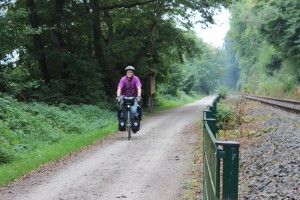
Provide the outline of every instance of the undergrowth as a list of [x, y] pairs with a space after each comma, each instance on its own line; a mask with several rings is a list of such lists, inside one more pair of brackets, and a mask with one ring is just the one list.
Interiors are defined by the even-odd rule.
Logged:
[[101, 109], [95, 106], [89, 105], [67, 105], [51, 106], [41, 103], [21, 103], [7, 96], [2, 96], [0, 99], [0, 140], [2, 145], [0, 147], [0, 163], [6, 163], [18, 158], [22, 154], [27, 153], [37, 148], [38, 145], [47, 145], [61, 142], [64, 138], [79, 134], [83, 134], [89, 131], [102, 127], [106, 127], [112, 124], [115, 120], [115, 115], [112, 111]]
[[256, 127], [250, 128], [254, 125], [251, 125], [252, 122], [258, 122], [266, 119], [271, 117], [269, 113], [264, 116], [252, 116], [246, 114], [247, 105], [247, 101], [240, 97], [225, 101], [221, 101], [217, 106], [217, 123], [218, 129], [217, 136], [218, 140], [236, 140], [241, 137], [245, 137], [249, 139], [254, 136], [255, 137], [261, 136], [263, 133], [276, 130], [273, 127], [269, 128], [261, 127], [259, 132]]
[[217, 123], [218, 129], [217, 138], [220, 140], [234, 140], [238, 139], [241, 135], [247, 135], [248, 137], [259, 134], [255, 131], [251, 130], [239, 130], [240, 126], [242, 123], [246, 123], [251, 121], [250, 117], [245, 114], [246, 100], [244, 99], [239, 99], [229, 103], [229, 102], [222, 101], [218, 104], [217, 109]]

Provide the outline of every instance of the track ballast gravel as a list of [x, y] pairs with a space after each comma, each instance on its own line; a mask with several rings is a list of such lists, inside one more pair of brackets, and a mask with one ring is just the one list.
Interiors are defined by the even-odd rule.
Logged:
[[251, 109], [245, 115], [260, 119], [258, 124], [257, 131], [262, 133], [260, 141], [250, 146], [245, 147], [241, 147], [240, 158], [240, 178], [244, 181], [240, 181], [240, 191], [242, 191], [240, 198], [249, 200], [254, 199], [264, 200], [265, 199], [282, 199], [293, 200], [300, 199], [300, 114], [291, 113], [269, 106], [258, 103], [256, 103], [261, 105], [257, 108]]

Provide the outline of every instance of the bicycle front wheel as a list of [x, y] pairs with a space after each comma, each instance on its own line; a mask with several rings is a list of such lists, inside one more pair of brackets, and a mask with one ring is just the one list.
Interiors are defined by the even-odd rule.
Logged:
[[128, 140], [130, 140], [131, 136], [131, 115], [129, 110], [127, 113], [127, 126], [128, 136]]

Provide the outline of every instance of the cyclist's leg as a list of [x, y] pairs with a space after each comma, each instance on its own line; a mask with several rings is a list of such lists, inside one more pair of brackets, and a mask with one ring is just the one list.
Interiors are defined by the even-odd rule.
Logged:
[[133, 120], [132, 118], [133, 122], [132, 127], [133, 133], [135, 133], [140, 130], [140, 124], [139, 115], [138, 117], [139, 113], [137, 111], [138, 105], [138, 101], [136, 100], [135, 99], [134, 104], [131, 108], [131, 114], [132, 112]]
[[120, 101], [120, 116], [119, 120], [125, 122], [125, 121], [127, 118], [127, 111], [125, 106], [124, 105], [124, 101]]
[[137, 109], [137, 111], [139, 120], [142, 120], [142, 109], [138, 104]]
[[134, 100], [134, 104], [135, 105], [131, 106], [131, 112], [134, 117], [138, 117], [137, 109], [138, 103], [138, 101], [136, 100]]
[[122, 99], [120, 102], [120, 109], [121, 113], [120, 117], [123, 119], [127, 118], [126, 117], [126, 109], [124, 107], [124, 102]]
[[123, 101], [120, 102], [120, 107], [118, 117], [119, 117], [118, 120], [119, 121], [118, 124], [119, 131], [124, 131], [126, 130], [125, 123], [125, 117], [124, 112], [127, 112], [123, 110], [125, 110], [123, 107]]

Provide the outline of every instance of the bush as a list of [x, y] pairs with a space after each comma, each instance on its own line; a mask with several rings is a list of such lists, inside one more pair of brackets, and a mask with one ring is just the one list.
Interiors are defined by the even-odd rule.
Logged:
[[228, 88], [224, 86], [220, 86], [217, 90], [217, 91], [220, 96], [220, 97], [224, 99], [227, 95], [229, 91], [229, 89]]
[[0, 164], [2, 163], [6, 163], [12, 161], [15, 157], [15, 152], [14, 150], [7, 140], [2, 136], [0, 136], [0, 140], [1, 144], [0, 149]]
[[265, 79], [266, 80], [260, 82], [258, 88], [258, 93], [262, 95], [269, 96], [280, 97], [285, 96], [286, 90], [286, 83], [281, 80], [276, 78], [277, 77], [269, 77]]
[[245, 94], [253, 94], [253, 91], [251, 90], [253, 90], [251, 85], [247, 84], [241, 87], [241, 91]]
[[219, 103], [217, 107], [217, 126], [221, 129], [225, 129], [227, 125], [228, 126], [235, 124], [234, 119], [235, 121], [235, 115], [234, 108], [231, 106], [223, 103]]
[[0, 94], [0, 140], [1, 144], [0, 151], [0, 163], [8, 162], [16, 158], [19, 154], [34, 150], [39, 145], [47, 145], [59, 142], [70, 137], [75, 134], [84, 134], [95, 129], [109, 126], [117, 121], [115, 112], [90, 105], [69, 105], [61, 104], [58, 106], [52, 106], [42, 103], [21, 103], [10, 97]]

